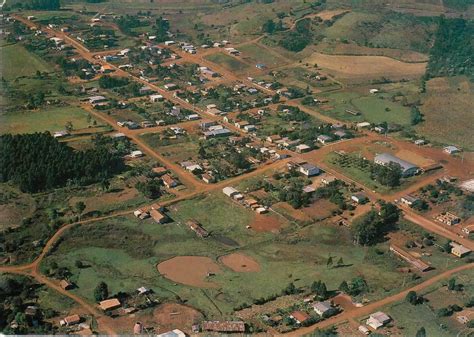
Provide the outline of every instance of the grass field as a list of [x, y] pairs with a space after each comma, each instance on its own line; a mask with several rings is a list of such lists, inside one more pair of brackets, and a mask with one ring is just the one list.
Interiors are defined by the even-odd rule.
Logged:
[[[290, 225], [279, 234], [255, 232], [244, 227], [252, 221], [255, 213], [234, 203], [220, 192], [171, 205], [168, 214], [175, 221], [165, 225], [158, 225], [151, 220], [141, 221], [133, 217], [120, 217], [76, 228], [68, 232], [54, 253], [47, 257], [43, 269], [52, 261], [57, 261], [60, 266], [67, 266], [73, 274], [71, 278], [79, 287], [72, 291], [93, 301], [93, 290], [99, 281], [106, 281], [112, 294], [121, 291], [133, 291], [140, 286], [150, 287], [163, 299], [174, 300], [178, 296], [189, 304], [201, 310], [210, 318], [228, 317], [235, 307], [245, 302], [250, 303], [259, 298], [279, 293], [292, 281], [298, 287], [307, 287], [315, 280], [321, 279], [327, 283], [329, 289], [335, 289], [344, 280], [350, 280], [356, 275], [362, 275], [367, 281], [371, 290], [367, 297], [371, 299], [381, 297], [395, 292], [404, 284], [395, 268], [400, 265], [388, 252], [388, 245], [384, 243], [377, 246], [385, 253], [376, 255], [366, 248], [354, 246], [348, 229], [316, 223], [303, 228]], [[200, 289], [175, 283], [159, 274], [155, 266], [173, 256], [207, 256], [220, 265], [221, 272], [207, 279], [217, 284], [217, 288]], [[220, 256], [238, 252], [253, 258], [260, 266], [260, 272], [240, 273], [228, 269], [219, 262]], [[212, 235], [205, 239], [198, 238], [184, 223], [191, 218], [199, 221]], [[338, 268], [326, 268], [326, 262], [329, 255], [336, 259], [343, 258], [345, 266]], [[88, 268], [78, 269], [75, 265], [75, 260], [81, 260]], [[406, 281], [406, 286], [415, 281]]]
[[268, 67], [274, 67], [281, 66], [289, 62], [275, 52], [265, 48], [257, 44], [251, 43], [238, 47], [239, 51], [240, 51], [245, 59], [249, 58], [255, 64], [259, 63], [263, 63]]
[[[428, 336], [436, 336], [445, 337], [455, 335], [466, 328], [455, 320], [456, 313], [451, 317], [437, 317], [436, 312], [439, 308], [452, 304], [457, 304], [464, 308], [464, 303], [474, 295], [474, 285], [472, 281], [472, 272], [464, 272], [454, 276], [457, 282], [464, 285], [464, 291], [460, 292], [454, 292], [448, 291], [444, 285], [446, 281], [440, 282], [419, 294], [428, 299], [429, 302], [415, 306], [408, 303], [406, 301], [398, 302], [384, 308], [383, 311], [390, 315], [394, 320], [394, 325], [404, 336], [414, 336], [421, 326], [425, 328]], [[467, 334], [457, 335], [460, 336], [466, 336]]]
[[48, 131], [52, 132], [57, 131], [64, 130], [66, 122], [71, 121], [75, 129], [85, 128], [89, 125], [87, 119], [87, 113], [83, 110], [77, 107], [69, 106], [64, 107], [56, 107], [34, 111], [21, 111], [8, 113], [2, 116], [2, 122], [0, 126], [0, 133], [12, 133], [16, 134], [21, 133], [28, 133]]
[[246, 64], [244, 63], [235, 58], [222, 53], [214, 53], [216, 54], [209, 55], [205, 57], [207, 59], [212, 62], [216, 63], [226, 68], [231, 71], [240, 72], [244, 72], [249, 70], [251, 68]]
[[430, 80], [427, 84], [427, 93], [423, 96], [421, 110], [424, 115], [425, 121], [417, 126], [416, 131], [425, 136], [431, 141], [443, 144], [452, 144], [457, 145], [467, 150], [474, 150], [474, 137], [472, 137], [472, 125], [474, 125], [474, 115], [472, 112], [472, 99], [474, 91], [474, 86], [466, 77], [457, 77], [453, 78], [438, 78]]
[[0, 69], [3, 77], [8, 80], [12, 80], [18, 77], [34, 75], [36, 71], [47, 72], [52, 70], [52, 67], [51, 67], [38, 57], [33, 54], [28, 52], [25, 48], [18, 44], [13, 44], [1, 48], [1, 52]]
[[[390, 99], [393, 92], [383, 93], [374, 95], [353, 91], [342, 91], [340, 92], [329, 93], [321, 95], [329, 99], [328, 108], [317, 109], [323, 113], [336, 118], [343, 120], [355, 122], [366, 121], [373, 123], [380, 123], [384, 122], [391, 123], [395, 123], [403, 125], [410, 125], [410, 109], [404, 106], [399, 102], [395, 102]], [[354, 110], [362, 113], [357, 116], [347, 113], [346, 109]]]

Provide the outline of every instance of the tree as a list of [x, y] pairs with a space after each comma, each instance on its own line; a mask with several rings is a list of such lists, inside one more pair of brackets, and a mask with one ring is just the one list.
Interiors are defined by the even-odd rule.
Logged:
[[424, 327], [421, 327], [416, 333], [416, 337], [426, 337], [426, 331]]
[[329, 256], [327, 260], [327, 264], [326, 262], [327, 268], [329, 268], [333, 266], [333, 257], [331, 256]]
[[456, 280], [454, 278], [450, 278], [452, 279], [449, 279], [447, 287], [449, 291], [450, 289], [451, 291], [456, 290]]
[[106, 283], [104, 282], [100, 282], [97, 286], [94, 291], [94, 297], [97, 302], [102, 301], [108, 298], [108, 287]]
[[418, 303], [418, 297], [416, 292], [414, 291], [409, 291], [406, 296], [405, 300], [409, 303], [413, 305], [419, 304]]
[[350, 292], [350, 289], [348, 284], [347, 281], [342, 281], [339, 287], [339, 290], [347, 294]]
[[262, 30], [264, 33], [273, 34], [275, 32], [276, 28], [276, 26], [273, 20], [269, 19], [262, 25]]
[[321, 281], [314, 281], [311, 286], [311, 290], [320, 300], [324, 300], [328, 297], [328, 293], [327, 288], [325, 283]]
[[80, 269], [82, 269], [84, 266], [83, 262], [80, 260], [76, 260], [75, 262], [75, 266]]
[[65, 129], [69, 132], [71, 132], [73, 129], [73, 125], [71, 121], [67, 121], [65, 125]]
[[337, 262], [337, 267], [342, 267], [344, 264], [343, 259], [341, 256]]
[[77, 203], [76, 201], [75, 208], [74, 206], [76, 212], [78, 213], [79, 217], [81, 217], [83, 212], [86, 208], [86, 206], [84, 202], [80, 201], [78, 201]]

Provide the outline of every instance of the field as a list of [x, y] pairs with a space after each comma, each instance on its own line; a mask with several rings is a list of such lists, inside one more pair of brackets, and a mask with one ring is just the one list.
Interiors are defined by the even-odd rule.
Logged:
[[37, 71], [48, 72], [53, 69], [40, 58], [29, 52], [22, 46], [18, 44], [12, 44], [12, 45], [1, 46], [1, 54], [0, 69], [3, 77], [8, 80], [12, 80], [18, 77], [25, 76], [30, 76], [36, 74]]
[[474, 289], [472, 281], [472, 272], [464, 272], [454, 276], [458, 283], [462, 283], [465, 289], [461, 292], [452, 292], [447, 290], [445, 285], [446, 281], [438, 283], [419, 294], [428, 300], [428, 302], [414, 306], [404, 301], [395, 303], [382, 309], [385, 312], [391, 316], [395, 321], [394, 326], [404, 335], [414, 335], [422, 325], [425, 328], [428, 336], [453, 336], [463, 330], [464, 332], [461, 336], [467, 335], [468, 329], [455, 320], [456, 312], [450, 317], [437, 317], [436, 312], [439, 309], [448, 305], [455, 304], [459, 305], [463, 308], [465, 302], [474, 295]]
[[[291, 281], [298, 287], [307, 287], [315, 280], [321, 279], [328, 284], [329, 289], [334, 289], [344, 280], [350, 280], [356, 275], [364, 276], [372, 290], [367, 296], [372, 299], [396, 292], [404, 284], [395, 268], [400, 264], [387, 253], [380, 255], [374, 260], [373, 252], [362, 247], [354, 246], [347, 228], [329, 226], [319, 223], [302, 228], [295, 225], [282, 230], [281, 234], [261, 233], [246, 229], [245, 225], [251, 223], [254, 215], [252, 211], [233, 203], [219, 191], [208, 196], [179, 202], [170, 208], [169, 215], [173, 222], [165, 225], [158, 225], [151, 220], [141, 221], [131, 217], [119, 217], [70, 230], [54, 252], [44, 261], [43, 270], [53, 260], [61, 266], [67, 266], [72, 272], [72, 279], [79, 287], [72, 291], [91, 300], [96, 283], [103, 280], [109, 285], [110, 292], [133, 291], [140, 286], [150, 287], [164, 300], [178, 296], [192, 306], [201, 310], [209, 317], [216, 318], [230, 314], [234, 308], [244, 303], [250, 303], [258, 298], [280, 293]], [[196, 219], [211, 235], [207, 239], [198, 238], [184, 223], [190, 219]], [[172, 281], [160, 274], [163, 263], [176, 263], [176, 256], [187, 261], [177, 269], [165, 270]], [[326, 268], [327, 257], [343, 258], [345, 266], [337, 268]], [[191, 258], [199, 273], [196, 277], [183, 271]], [[88, 267], [79, 269], [73, 263], [80, 259]], [[388, 247], [385, 243], [378, 246], [381, 251], [387, 252]], [[189, 286], [181, 283], [188, 283], [191, 277], [194, 283]], [[203, 264], [195, 259], [206, 259]], [[177, 274], [187, 279], [175, 278]], [[406, 281], [406, 286], [414, 281]], [[207, 282], [213, 283], [209, 289]]]
[[409, 63], [403, 62], [384, 56], [361, 56], [339, 55], [327, 55], [316, 52], [303, 60], [303, 63], [317, 64], [321, 68], [337, 78], [343, 80], [354, 83], [362, 83], [381, 79], [382, 77], [394, 80], [409, 79], [417, 78], [421, 76], [425, 73], [426, 63]]
[[[397, 90], [391, 90], [386, 93], [381, 93], [376, 95], [368, 94], [368, 88], [366, 92], [357, 91], [343, 91], [321, 94], [329, 100], [329, 102], [321, 106], [318, 111], [341, 120], [345, 120], [355, 122], [367, 121], [371, 123], [380, 123], [384, 122], [405, 125], [410, 125], [410, 108], [404, 106], [399, 102], [391, 99]], [[346, 109], [360, 112], [360, 115], [355, 116], [346, 112]]]
[[427, 92], [422, 99], [423, 104], [421, 108], [425, 121], [415, 128], [419, 133], [426, 136], [429, 140], [437, 143], [457, 145], [467, 150], [474, 150], [474, 137], [472, 137], [472, 125], [474, 125], [474, 116], [472, 113], [472, 99], [474, 90], [472, 82], [465, 78], [461, 77], [449, 78], [438, 78], [430, 80], [427, 84]]
[[72, 122], [74, 129], [79, 129], [88, 127], [89, 123], [87, 120], [87, 113], [80, 108], [71, 106], [67, 106], [63, 107], [55, 107], [34, 111], [21, 111], [13, 112], [3, 115], [2, 119], [3, 121], [0, 126], [0, 133], [29, 133], [49, 131], [52, 132], [64, 130], [67, 122]]
[[223, 53], [214, 53], [216, 54], [209, 55], [205, 57], [206, 59], [210, 61], [218, 64], [226, 68], [231, 71], [237, 72], [241, 72], [241, 73], [249, 70], [250, 68], [248, 65], [231, 56], [227, 55]]
[[261, 63], [265, 65], [270, 68], [284, 65], [284, 64], [288, 63], [286, 60], [274, 51], [259, 44], [249, 43], [251, 44], [246, 44], [238, 47], [238, 49], [246, 60], [250, 59], [254, 64]]

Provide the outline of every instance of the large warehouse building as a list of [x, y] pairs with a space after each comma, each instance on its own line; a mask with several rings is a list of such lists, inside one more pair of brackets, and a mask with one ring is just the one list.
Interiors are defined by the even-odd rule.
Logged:
[[402, 170], [402, 174], [405, 178], [406, 177], [414, 175], [419, 171], [419, 167], [413, 164], [388, 153], [383, 153], [375, 156], [374, 161], [377, 164], [385, 166], [391, 164], [389, 163], [394, 163], [399, 164]]

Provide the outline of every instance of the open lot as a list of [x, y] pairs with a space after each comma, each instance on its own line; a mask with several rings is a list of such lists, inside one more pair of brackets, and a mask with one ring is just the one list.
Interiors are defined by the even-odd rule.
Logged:
[[80, 108], [72, 106], [66, 106], [64, 107], [56, 107], [38, 110], [28, 111], [20, 111], [8, 113], [2, 117], [3, 122], [0, 126], [0, 133], [28, 133], [49, 131], [50, 132], [65, 130], [65, 124], [70, 121], [75, 129], [80, 129], [88, 127], [89, 123], [87, 119], [88, 114]]
[[233, 71], [239, 73], [244, 73], [244, 72], [249, 70], [250, 66], [234, 57], [227, 55], [223, 53], [219, 52], [219, 53], [212, 54], [205, 57], [208, 60], [215, 63], [220, 65], [231, 71]]
[[8, 80], [12, 80], [18, 77], [25, 76], [30, 76], [36, 74], [37, 71], [44, 72], [50, 72], [53, 68], [37, 56], [29, 52], [22, 46], [18, 44], [12, 44], [1, 47], [1, 54], [2, 60], [0, 63], [0, 69], [3, 77]]
[[417, 132], [422, 134], [432, 141], [443, 144], [454, 144], [469, 150], [474, 150], [474, 140], [472, 136], [472, 125], [474, 125], [474, 117], [472, 113], [472, 99], [474, 90], [473, 85], [467, 78], [459, 77], [453, 78], [438, 78], [430, 80], [427, 84], [427, 92], [423, 97], [423, 104], [421, 108], [425, 121], [416, 128]]
[[372, 80], [378, 80], [383, 77], [393, 80], [412, 79], [421, 77], [425, 73], [426, 63], [409, 63], [403, 62], [382, 56], [360, 56], [338, 55], [327, 55], [316, 52], [302, 61], [306, 63], [316, 64], [324, 70], [339, 79], [352, 83], [366, 83]]

